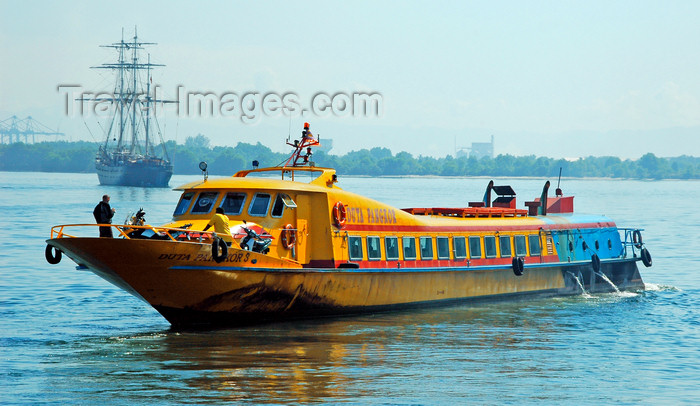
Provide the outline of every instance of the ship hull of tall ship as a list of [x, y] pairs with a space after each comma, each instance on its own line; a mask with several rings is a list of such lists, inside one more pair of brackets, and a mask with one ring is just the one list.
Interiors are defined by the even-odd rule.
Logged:
[[172, 176], [173, 170], [172, 165], [166, 161], [158, 160], [152, 160], [148, 161], [142, 161], [128, 162], [120, 164], [112, 164], [96, 162], [96, 171], [101, 185], [116, 186], [160, 187], [167, 187]]
[[[233, 325], [444, 305], [473, 301], [510, 300], [542, 296], [558, 296], [645, 289], [636, 263], [651, 266], [651, 257], [642, 240], [641, 228], [618, 228], [609, 217], [573, 213], [573, 196], [564, 196], [558, 188], [555, 197], [549, 197], [547, 181], [539, 198], [524, 204], [529, 209], [517, 209], [514, 189], [489, 183], [483, 199], [460, 208], [398, 208], [340, 189], [334, 169], [306, 166], [313, 146], [318, 144], [306, 126], [301, 141], [287, 143], [296, 149], [284, 166], [241, 171], [228, 178], [208, 180], [205, 163], [200, 164], [205, 179], [178, 187], [182, 192], [171, 222], [158, 226], [144, 225], [143, 210], [126, 225], [54, 225], [46, 247], [46, 260], [55, 265], [63, 255], [151, 305], [174, 326]], [[230, 223], [231, 228], [208, 230], [215, 211]], [[96, 226], [113, 227], [116, 238], [98, 238]]]

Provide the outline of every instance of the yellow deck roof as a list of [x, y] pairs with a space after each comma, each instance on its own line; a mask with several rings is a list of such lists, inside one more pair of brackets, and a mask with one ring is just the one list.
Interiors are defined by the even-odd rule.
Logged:
[[[275, 167], [240, 171], [230, 177], [223, 178], [209, 179], [187, 183], [176, 188], [173, 190], [202, 189], [236, 189], [240, 188], [253, 189], [288, 190], [319, 192], [323, 192], [333, 189], [341, 189], [335, 185], [334, 179], [335, 170], [327, 168], [305, 167]], [[284, 180], [279, 178], [271, 177], [246, 177], [252, 173], [258, 174], [275, 173], [284, 174]], [[308, 181], [307, 174], [319, 173], [319, 175]], [[291, 180], [293, 176], [296, 180]]]

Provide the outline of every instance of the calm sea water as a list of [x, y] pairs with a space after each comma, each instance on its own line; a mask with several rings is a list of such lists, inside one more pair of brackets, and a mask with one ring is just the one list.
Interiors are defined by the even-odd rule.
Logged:
[[[223, 403], [476, 404], [533, 403], [700, 404], [700, 213], [700, 183], [677, 181], [564, 180], [562, 187], [566, 194], [574, 194], [577, 211], [609, 215], [621, 226], [645, 227], [644, 238], [655, 262], [652, 268], [640, 267], [648, 291], [485, 304], [208, 331], [176, 332], [152, 308], [89, 272], [80, 271], [66, 258], [58, 265], [47, 264], [42, 253], [52, 224], [91, 223], [91, 210], [105, 192], [111, 194], [117, 221], [143, 206], [150, 224], [168, 221], [180, 193], [166, 189], [99, 187], [95, 174], [0, 173], [0, 404], [144, 404]], [[341, 177], [341, 187], [398, 206], [459, 206], [481, 198], [487, 179], [382, 179]], [[519, 195], [519, 202], [539, 196], [543, 180], [496, 180], [497, 184], [510, 183]], [[175, 186], [198, 177], [175, 176], [170, 185]]]

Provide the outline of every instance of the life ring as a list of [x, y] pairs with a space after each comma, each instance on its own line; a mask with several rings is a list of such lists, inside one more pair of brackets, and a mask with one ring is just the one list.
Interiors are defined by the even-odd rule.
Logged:
[[[212, 246], [212, 257], [215, 262], [219, 263], [223, 261], [228, 255], [227, 245], [225, 241], [221, 238], [215, 237]], [[221, 251], [221, 255], [219, 255], [219, 248]]]
[[601, 261], [598, 255], [594, 253], [591, 257], [592, 265], [594, 272], [599, 272], [601, 267]]
[[342, 229], [345, 225], [347, 220], [347, 214], [346, 209], [342, 202], [338, 201], [333, 207], [333, 218], [335, 226]]
[[647, 267], [651, 267], [652, 265], [652, 260], [651, 256], [649, 252], [646, 248], [643, 248], [640, 253], [643, 264]]
[[281, 234], [281, 243], [284, 248], [289, 250], [295, 245], [296, 239], [296, 234], [292, 224], [288, 224], [283, 227]]
[[636, 248], [641, 248], [643, 244], [642, 236], [640, 230], [635, 230], [633, 233], [633, 242]]
[[47, 244], [45, 251], [45, 257], [48, 263], [53, 264], [57, 264], [61, 261], [62, 257], [62, 252], [61, 250], [57, 248]]
[[512, 261], [512, 265], [513, 271], [516, 276], [520, 276], [523, 275], [524, 267], [524, 261], [522, 257], [514, 257]]

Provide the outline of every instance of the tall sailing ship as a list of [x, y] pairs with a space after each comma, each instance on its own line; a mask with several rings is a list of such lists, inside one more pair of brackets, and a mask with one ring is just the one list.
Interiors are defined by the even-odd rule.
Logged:
[[167, 152], [154, 110], [157, 104], [174, 103], [176, 101], [158, 100], [151, 93], [152, 78], [151, 73], [153, 68], [165, 65], [151, 63], [149, 53], [146, 62], [142, 62], [145, 47], [156, 43], [140, 42], [135, 30], [133, 40], [126, 42], [122, 31], [122, 41], [102, 46], [115, 49], [119, 55], [116, 63], [106, 63], [91, 68], [115, 70], [116, 74], [116, 82], [113, 94], [109, 99], [101, 98], [91, 99], [97, 102], [109, 102], [113, 107], [113, 113], [106, 128], [106, 137], [97, 154], [95, 164], [98, 177], [101, 185], [156, 187], [167, 187], [173, 172], [173, 166]]

